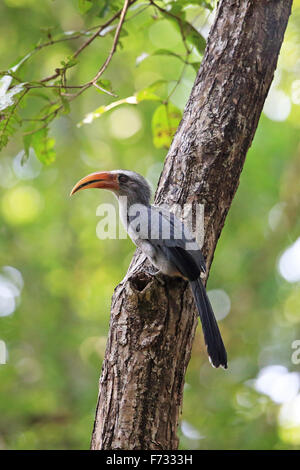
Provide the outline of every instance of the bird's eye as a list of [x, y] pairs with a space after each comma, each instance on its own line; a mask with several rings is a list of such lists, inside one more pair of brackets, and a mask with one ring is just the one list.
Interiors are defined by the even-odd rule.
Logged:
[[119, 182], [124, 183], [126, 183], [128, 180], [129, 179], [127, 175], [122, 174], [120, 175], [119, 176]]

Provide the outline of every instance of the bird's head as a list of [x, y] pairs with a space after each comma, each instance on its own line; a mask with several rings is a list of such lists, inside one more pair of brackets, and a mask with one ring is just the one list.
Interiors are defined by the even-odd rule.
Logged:
[[151, 189], [146, 179], [136, 172], [125, 170], [116, 170], [108, 172], [99, 172], [93, 173], [79, 180], [73, 188], [70, 195], [72, 195], [80, 190], [90, 188], [108, 189], [112, 191], [117, 197], [122, 196], [127, 197], [129, 205], [137, 203], [147, 205], [149, 205], [151, 196]]

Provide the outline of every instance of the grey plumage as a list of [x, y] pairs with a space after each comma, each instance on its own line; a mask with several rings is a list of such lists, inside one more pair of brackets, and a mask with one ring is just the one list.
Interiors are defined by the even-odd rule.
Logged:
[[[167, 210], [150, 204], [151, 189], [145, 179], [139, 174], [133, 172], [118, 170], [119, 175], [126, 174], [128, 180], [123, 183], [121, 191], [115, 194], [119, 200], [121, 218], [129, 235], [134, 243], [139, 247], [158, 270], [169, 276], [181, 276], [189, 281], [194, 297], [196, 306], [201, 320], [206, 346], [211, 363], [215, 367], [221, 366], [227, 369], [227, 355], [217, 323], [211, 305], [200, 277], [201, 272], [206, 270], [204, 258], [196, 241], [187, 228], [176, 216]], [[127, 195], [127, 201], [121, 197]]]

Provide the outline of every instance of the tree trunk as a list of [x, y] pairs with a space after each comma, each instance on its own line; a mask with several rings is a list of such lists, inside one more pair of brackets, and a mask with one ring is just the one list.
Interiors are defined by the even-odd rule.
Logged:
[[[215, 21], [211, 29], [204, 58], [197, 76], [181, 122], [167, 156], [156, 194], [155, 204], [167, 203], [171, 209], [176, 204], [196, 203], [204, 204], [205, 235], [203, 249], [208, 271], [213, 258], [214, 251], [237, 187], [247, 151], [250, 147], [273, 76], [293, 0], [219, 0]], [[185, 373], [190, 357], [197, 321], [197, 317], [190, 289], [184, 280], [155, 276], [154, 268], [137, 252], [125, 278], [116, 288], [112, 300], [110, 330], [100, 382], [100, 387], [91, 449], [176, 449], [178, 445], [177, 429], [182, 400]], [[230, 369], [230, 346], [228, 353]]]

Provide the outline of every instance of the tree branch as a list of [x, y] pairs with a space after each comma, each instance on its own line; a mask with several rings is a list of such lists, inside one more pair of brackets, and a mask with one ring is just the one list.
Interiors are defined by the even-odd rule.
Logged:
[[[6, 121], [2, 127], [0, 134], [0, 139], [2, 138], [13, 116], [13, 113], [24, 97], [31, 89], [42, 88], [53, 88], [58, 90], [59, 96], [70, 102], [79, 96], [92, 86], [111, 96], [118, 96], [100, 86], [97, 82], [101, 76], [105, 71], [110, 63], [116, 51], [121, 31], [125, 21], [125, 17], [129, 7], [137, 1], [135, 0], [125, 0], [122, 9], [117, 12], [104, 24], [102, 24], [92, 36], [80, 46], [78, 50], [73, 54], [72, 59], [76, 58], [83, 50], [91, 44], [94, 39], [112, 23], [116, 18], [120, 17], [119, 21], [117, 25], [112, 46], [110, 51], [102, 66], [91, 80], [81, 85], [66, 85], [66, 72], [68, 68], [68, 63], [61, 68], [56, 69], [55, 74], [48, 76], [37, 82], [24, 82], [9, 70], [5, 75], [10, 75], [13, 79], [22, 84], [26, 91], [20, 95], [16, 106], [14, 106], [6, 119]], [[41, 126], [37, 128], [31, 129], [24, 133], [22, 137], [32, 135], [41, 130], [48, 127], [49, 121], [55, 118], [61, 110], [65, 108], [65, 103], [59, 98], [53, 104], [57, 105], [56, 109], [39, 118], [25, 119], [23, 121], [32, 122], [42, 122]], [[31, 53], [28, 56], [42, 48], [60, 41], [61, 40], [53, 40], [39, 46]], [[57, 84], [46, 84], [56, 78], [61, 76], [61, 83]], [[74, 93], [66, 93], [66, 89], [79, 89]]]
[[[95, 33], [86, 41], [81, 45], [73, 55], [74, 58], [77, 58], [79, 54], [95, 40], [101, 33], [105, 29], [109, 26], [119, 17], [126, 14], [127, 10], [132, 4], [136, 2], [136, 0], [126, 0], [122, 9], [117, 12], [105, 23], [99, 26]], [[41, 83], [45, 83], [58, 77], [61, 73], [57, 72], [41, 80]], [[121, 22], [120, 20], [117, 29], [118, 35], [119, 37], [120, 29], [118, 32], [119, 26], [121, 30], [121, 28], [124, 21], [123, 17]], [[82, 85], [83, 88], [86, 85]], [[126, 8], [124, 8], [126, 4]]]
[[123, 8], [121, 13], [119, 22], [116, 31], [112, 47], [110, 52], [107, 58], [95, 76], [91, 81], [92, 84], [95, 84], [102, 74], [106, 69], [110, 62], [116, 50], [119, 39], [120, 34], [125, 18], [126, 13], [130, 4], [130, 0], [125, 0]]
[[[247, 151], [251, 144], [273, 76], [291, 8], [292, 0], [220, 0], [215, 21], [211, 29], [204, 58], [184, 112], [183, 118], [168, 153], [158, 187], [155, 200], [157, 204], [167, 203], [170, 208], [176, 204], [195, 203], [205, 204], [205, 237], [203, 249], [209, 269], [226, 216], [237, 188]], [[110, 330], [100, 383], [99, 395], [91, 449], [176, 449], [178, 444], [177, 431], [179, 413], [181, 408], [185, 372], [189, 361], [197, 320], [191, 293], [184, 280], [156, 277], [153, 269], [140, 253], [136, 253], [125, 279], [116, 289], [112, 300]], [[216, 375], [226, 373], [216, 369]]]

